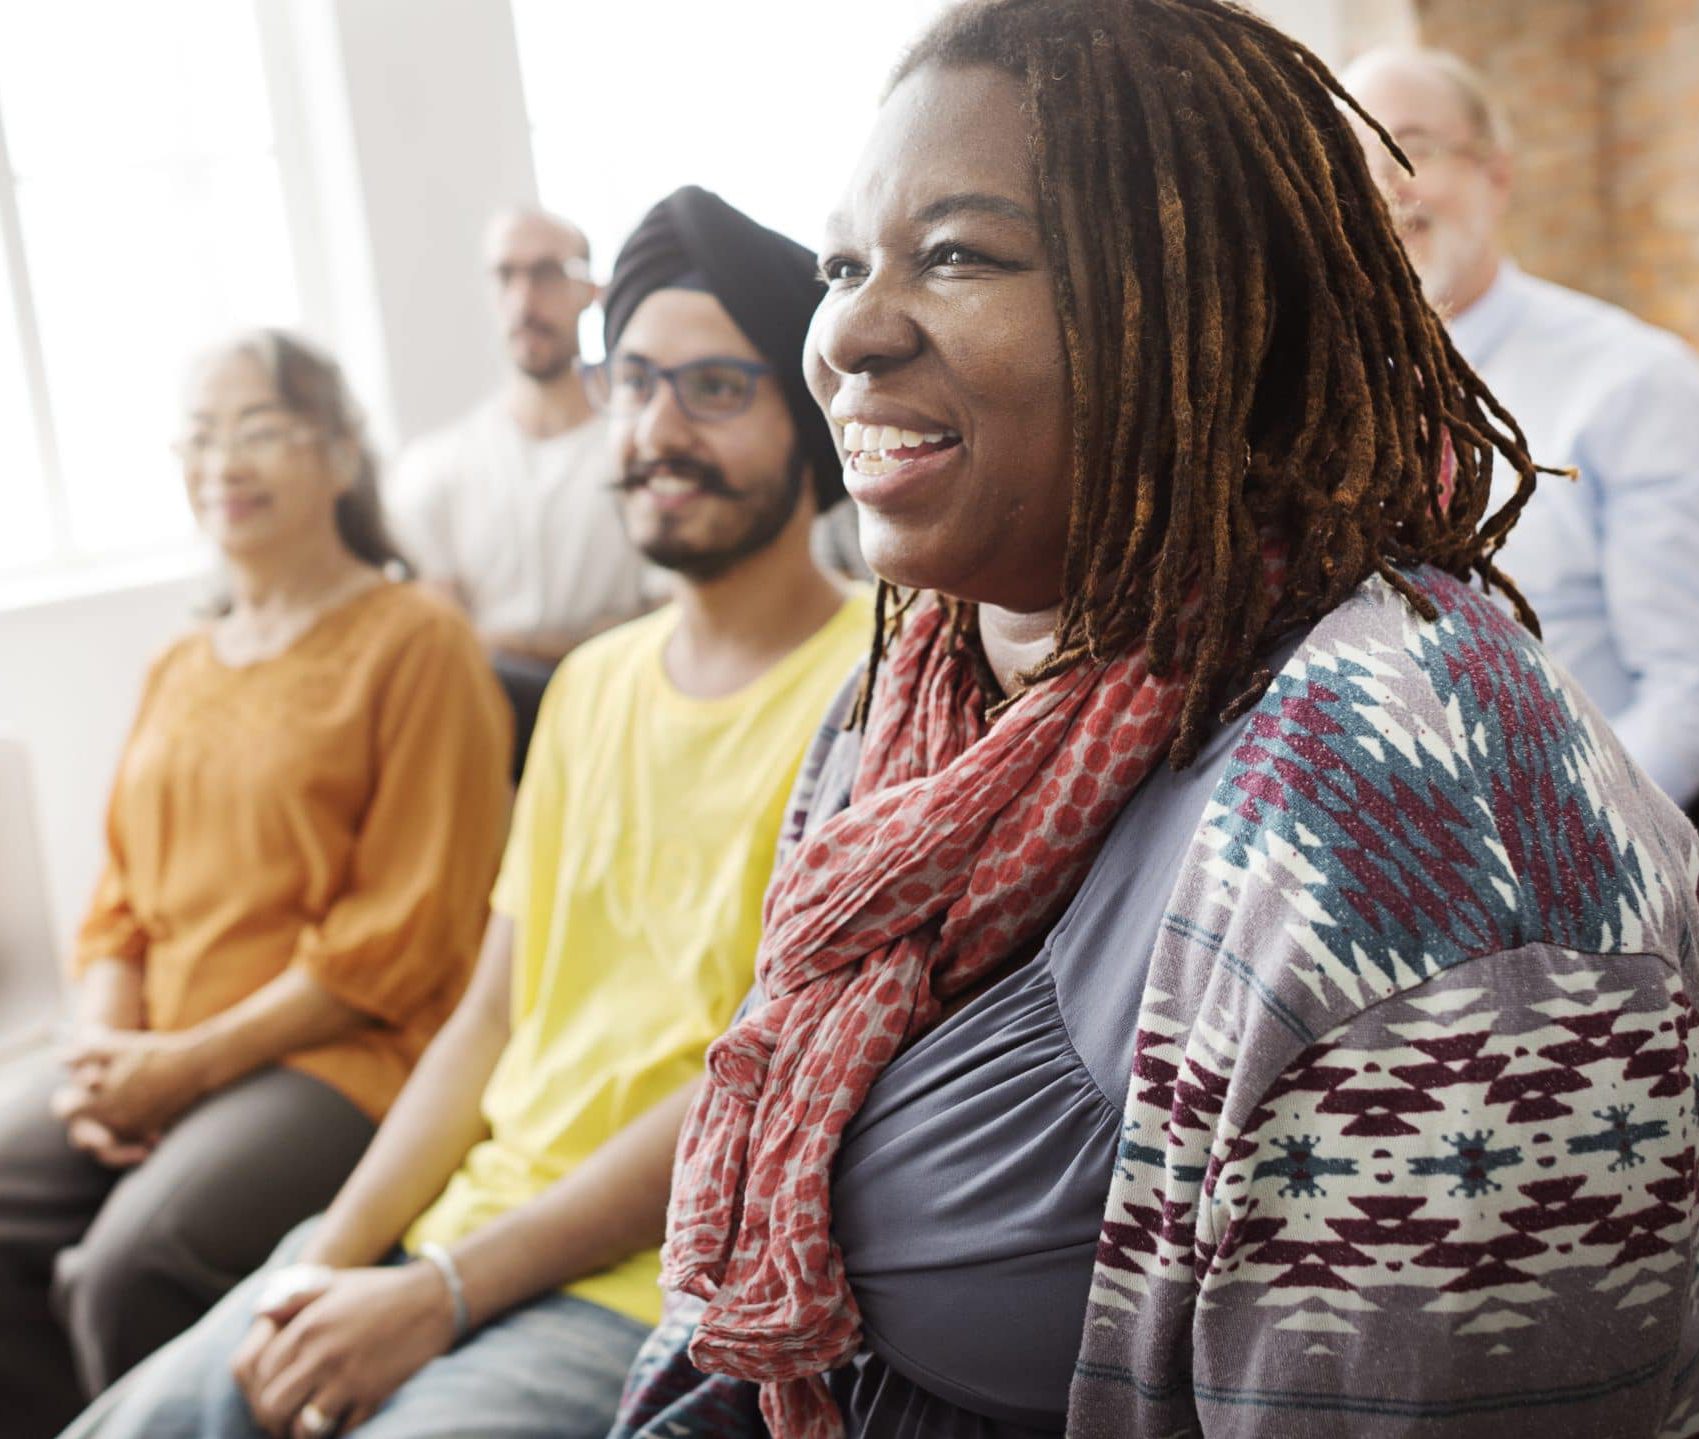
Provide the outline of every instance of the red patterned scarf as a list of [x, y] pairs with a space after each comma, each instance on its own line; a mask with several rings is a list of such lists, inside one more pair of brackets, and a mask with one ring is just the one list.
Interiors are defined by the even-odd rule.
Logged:
[[699, 1369], [762, 1381], [762, 1410], [775, 1439], [825, 1439], [842, 1433], [841, 1418], [819, 1375], [850, 1360], [860, 1346], [860, 1316], [830, 1231], [829, 1182], [841, 1137], [876, 1077], [902, 1046], [937, 1022], [946, 1002], [995, 970], [1058, 915], [1082, 879], [1124, 803], [1165, 753], [1178, 721], [1184, 681], [1149, 674], [1142, 650], [1100, 665], [1082, 664], [1025, 692], [988, 729], [974, 664], [935, 603], [909, 615], [881, 666], [850, 806], [804, 841], [769, 890], [756, 972], [767, 1002], [711, 1046], [708, 1079], [684, 1129], [676, 1164], [663, 1283], [709, 1300], [689, 1353]]

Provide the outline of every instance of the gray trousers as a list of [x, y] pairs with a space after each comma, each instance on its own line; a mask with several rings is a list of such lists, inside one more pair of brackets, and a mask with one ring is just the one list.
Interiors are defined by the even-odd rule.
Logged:
[[176, 1122], [146, 1161], [129, 1171], [108, 1170], [68, 1144], [63, 1125], [48, 1111], [48, 1098], [66, 1076], [52, 1056], [36, 1056], [0, 1070], [0, 1427], [10, 1439], [56, 1435], [92, 1396], [195, 1321], [264, 1260], [283, 1233], [327, 1205], [370, 1141], [373, 1125], [352, 1103], [316, 1079], [282, 1068], [264, 1069], [209, 1097]]

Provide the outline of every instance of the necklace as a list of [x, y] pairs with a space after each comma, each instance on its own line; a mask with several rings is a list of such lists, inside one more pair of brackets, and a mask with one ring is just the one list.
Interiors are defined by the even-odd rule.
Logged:
[[381, 573], [362, 564], [310, 602], [278, 615], [264, 616], [238, 609], [217, 622], [211, 632], [212, 649], [219, 662], [230, 668], [242, 668], [265, 662], [286, 652], [323, 617], [385, 581]]

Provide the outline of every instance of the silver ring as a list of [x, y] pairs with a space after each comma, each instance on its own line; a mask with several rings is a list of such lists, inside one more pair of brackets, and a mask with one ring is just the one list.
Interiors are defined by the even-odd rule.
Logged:
[[335, 1427], [335, 1422], [314, 1403], [309, 1402], [300, 1409], [299, 1417], [302, 1425], [311, 1436], [329, 1435]]

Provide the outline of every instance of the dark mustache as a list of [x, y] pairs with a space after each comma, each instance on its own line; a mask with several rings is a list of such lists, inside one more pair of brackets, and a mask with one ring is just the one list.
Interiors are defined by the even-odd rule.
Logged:
[[615, 483], [614, 488], [622, 492], [628, 492], [641, 488], [657, 473], [667, 473], [696, 481], [706, 493], [727, 498], [739, 498], [739, 492], [727, 482], [723, 471], [718, 466], [688, 458], [680, 457], [657, 459], [628, 466], [622, 478]]

